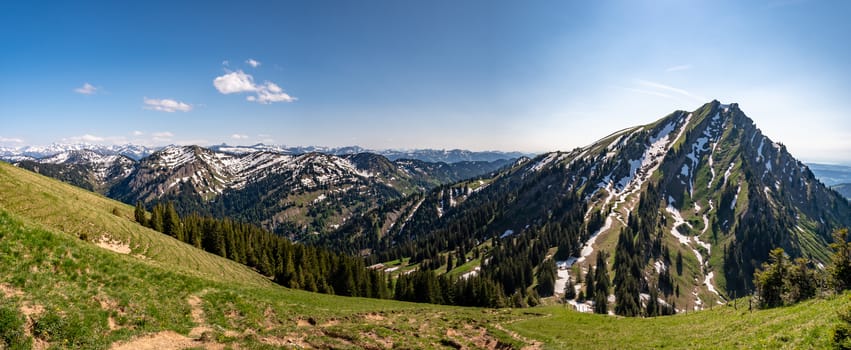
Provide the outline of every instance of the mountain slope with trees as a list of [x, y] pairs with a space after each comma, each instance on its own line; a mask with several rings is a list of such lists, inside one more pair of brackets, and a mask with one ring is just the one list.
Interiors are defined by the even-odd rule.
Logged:
[[382, 156], [368, 153], [350, 154], [339, 156], [320, 153], [290, 154], [259, 150], [231, 153], [195, 146], [168, 146], [138, 161], [123, 155], [105, 154], [90, 150], [72, 150], [36, 160], [18, 161], [18, 166], [44, 174], [131, 204], [141, 200], [150, 209], [157, 203], [172, 202], [180, 215], [198, 213], [247, 221], [295, 239], [308, 239], [311, 233], [325, 233], [353, 217], [380, 204], [440, 185], [495, 171], [509, 163], [507, 159], [485, 162], [430, 163], [417, 160], [389, 160]]
[[[677, 111], [651, 124], [620, 130], [589, 146], [566, 152], [553, 152], [515, 165], [493, 176], [441, 186], [428, 193], [393, 202], [350, 222], [324, 241], [325, 245], [353, 253], [369, 254], [369, 262], [403, 261], [419, 270], [450, 271], [447, 261], [468, 271], [467, 262], [479, 267], [478, 273], [500, 287], [505, 298], [533, 301], [548, 278], [538, 278], [550, 259], [557, 261], [588, 300], [595, 288], [587, 289], [586, 277], [605, 249], [606, 267], [614, 278], [612, 288], [601, 290], [614, 300], [614, 309], [623, 314], [649, 314], [707, 308], [753, 291], [753, 272], [768, 259], [771, 249], [782, 248], [793, 257], [804, 257], [823, 265], [827, 263], [832, 230], [851, 225], [848, 201], [818, 181], [808, 167], [790, 155], [784, 146], [767, 138], [737, 105], [713, 101], [692, 112]], [[557, 270], [555, 279], [564, 281], [564, 276]]]

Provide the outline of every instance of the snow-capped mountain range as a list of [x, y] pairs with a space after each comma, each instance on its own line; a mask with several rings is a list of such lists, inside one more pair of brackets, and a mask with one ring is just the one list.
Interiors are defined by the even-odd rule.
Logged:
[[[503, 159], [513, 159], [523, 157], [531, 157], [535, 155], [519, 152], [485, 151], [473, 151], [456, 149], [448, 150], [426, 149], [399, 150], [395, 149], [368, 149], [357, 146], [337, 147], [269, 145], [259, 143], [254, 145], [240, 146], [235, 146], [223, 144], [206, 147], [210, 150], [237, 155], [263, 151], [275, 153], [295, 155], [305, 154], [314, 152], [340, 156], [362, 153], [372, 153], [384, 156], [392, 161], [399, 159], [414, 159], [429, 162], [436, 162], [455, 163], [465, 161], [493, 161]], [[117, 145], [110, 145], [86, 143], [55, 143], [45, 146], [0, 147], [0, 159], [12, 162], [27, 160], [36, 160], [70, 151], [89, 150], [102, 155], [122, 155], [135, 160], [140, 160], [168, 146], [148, 146], [131, 144]]]
[[[488, 161], [462, 161], [449, 164], [409, 159], [390, 160], [380, 154], [364, 153], [350, 153], [360, 149], [337, 150], [341, 155], [322, 153], [305, 149], [287, 149], [263, 145], [244, 147], [221, 146], [210, 148], [195, 146], [169, 146], [156, 150], [149, 148], [122, 146], [88, 149], [91, 145], [54, 145], [50, 147], [20, 149], [15, 157], [5, 157], [16, 165], [108, 196], [132, 204], [138, 201], [149, 203], [172, 200], [183, 214], [195, 212], [211, 215], [234, 217], [275, 229], [282, 225], [293, 231], [324, 232], [355, 214], [396, 199], [437, 186], [489, 173], [511, 163], [511, 159]], [[37, 158], [25, 154], [32, 155], [53, 154]], [[133, 157], [149, 153], [138, 160]]]

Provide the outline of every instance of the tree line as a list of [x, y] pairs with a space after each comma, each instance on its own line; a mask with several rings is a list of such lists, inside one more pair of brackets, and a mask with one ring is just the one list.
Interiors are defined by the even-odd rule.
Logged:
[[135, 218], [138, 223], [206, 251], [246, 265], [264, 275], [269, 276], [277, 283], [286, 287], [320, 293], [377, 298], [391, 298], [391, 291], [388, 287], [388, 280], [381, 271], [368, 269], [362, 259], [344, 254], [334, 252], [320, 247], [297, 244], [284, 237], [274, 234], [254, 225], [229, 219], [220, 219], [192, 214], [180, 218], [172, 202], [160, 203], [153, 206], [149, 216], [141, 202], [137, 202], [135, 210]]

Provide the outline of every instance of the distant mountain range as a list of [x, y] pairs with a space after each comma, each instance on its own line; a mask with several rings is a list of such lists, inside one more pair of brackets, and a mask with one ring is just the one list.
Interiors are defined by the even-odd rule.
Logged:
[[[533, 154], [514, 152], [490, 151], [472, 151], [456, 149], [450, 150], [423, 149], [403, 150], [384, 149], [380, 150], [373, 150], [355, 146], [342, 147], [296, 146], [268, 145], [260, 143], [255, 145], [245, 146], [232, 146], [225, 144], [206, 147], [213, 151], [238, 155], [262, 151], [283, 154], [298, 155], [310, 153], [320, 153], [339, 156], [363, 153], [370, 153], [382, 155], [392, 161], [400, 159], [411, 159], [432, 162], [454, 163], [468, 161], [493, 161], [535, 156]], [[75, 143], [65, 144], [55, 143], [45, 146], [0, 147], [0, 160], [5, 160], [11, 162], [41, 159], [65, 152], [87, 150], [103, 155], [122, 155], [135, 160], [140, 160], [166, 147], [164, 146], [152, 147], [132, 144], [118, 145], [106, 145], [86, 143]]]
[[851, 183], [851, 166], [829, 164], [809, 163], [808, 166], [816, 176], [821, 181], [826, 185], [831, 186], [844, 183]]
[[[18, 155], [5, 157], [16, 165], [131, 204], [140, 200], [150, 206], [157, 202], [170, 201], [184, 214], [195, 213], [240, 219], [301, 239], [308, 233], [331, 231], [352, 217], [393, 200], [440, 185], [488, 174], [512, 163], [515, 159], [501, 159], [490, 161], [429, 162], [416, 159], [397, 159], [392, 161], [381, 155], [369, 153], [345, 153], [338, 155], [300, 149], [296, 150], [277, 149], [271, 146], [231, 147], [169, 146], [159, 149], [123, 146], [106, 146], [86, 148], [82, 145], [53, 146], [45, 148], [18, 150]], [[449, 153], [456, 157], [463, 155], [475, 157], [474, 152]], [[441, 153], [441, 151], [419, 151], [420, 155]], [[360, 149], [351, 148], [341, 152], [353, 152]], [[50, 153], [37, 159], [33, 156]]]

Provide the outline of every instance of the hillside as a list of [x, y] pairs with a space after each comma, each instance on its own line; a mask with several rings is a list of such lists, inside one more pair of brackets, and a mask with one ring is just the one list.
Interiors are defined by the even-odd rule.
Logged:
[[[262, 345], [376, 347], [397, 343], [419, 348], [440, 346], [442, 341], [481, 347], [488, 343], [523, 344], [504, 332], [476, 320], [481, 318], [482, 310], [453, 308], [357, 298], [345, 298], [297, 291], [276, 286], [266, 278], [241, 265], [205, 252], [138, 225], [132, 219], [132, 208], [123, 204], [57, 181], [0, 162], [0, 257], [3, 261], [0, 282], [4, 296], [0, 309], [13, 310], [16, 317], [27, 322], [28, 336], [36, 338], [36, 346], [65, 344], [77, 348], [105, 348], [114, 342], [144, 335], [139, 341], [168, 344], [180, 348], [236, 342], [251, 347]], [[490, 320], [506, 320], [507, 312], [487, 312]], [[143, 343], [128, 343], [125, 348], [136, 348]], [[452, 318], [440, 317], [447, 314], [460, 315]]]
[[72, 149], [41, 158], [18, 161], [16, 165], [108, 196], [130, 204], [142, 201], [150, 208], [155, 202], [173, 201], [181, 214], [197, 213], [230, 217], [250, 222], [297, 239], [305, 239], [310, 234], [330, 231], [350, 218], [384, 203], [446, 183], [450, 183], [492, 172], [508, 164], [508, 160], [444, 163], [435, 163], [403, 159], [392, 161], [380, 155], [367, 153], [337, 155], [314, 152], [293, 154], [282, 149], [261, 147], [256, 147], [237, 150], [219, 147], [211, 149], [197, 146], [168, 146], [138, 160], [104, 149]]
[[[806, 257], [825, 264], [832, 229], [851, 225], [849, 202], [819, 182], [807, 167], [787, 152], [786, 147], [767, 138], [737, 105], [713, 101], [692, 112], [678, 111], [649, 124], [622, 129], [584, 148], [541, 155], [527, 162], [519, 162], [494, 176], [438, 187], [427, 194], [392, 203], [342, 227], [326, 244], [350, 251], [372, 250], [372, 262], [406, 261], [410, 268], [479, 273], [501, 284], [505, 295], [525, 298], [535, 288], [539, 295], [560, 294], [569, 275], [581, 290], [585, 285], [582, 276], [596, 264], [599, 251], [607, 251], [606, 265], [617, 291], [622, 280], [636, 281], [638, 287], [626, 293], [637, 302], [657, 293], [664, 304], [674, 306], [679, 312], [710, 307], [750, 292], [753, 272], [766, 259], [771, 248], [782, 247], [793, 257]], [[558, 260], [560, 267], [554, 285], [540, 273], [548, 260]], [[451, 256], [456, 266], [445, 266]], [[591, 303], [576, 308], [589, 310]]]
[[[5, 325], [0, 342], [7, 341], [10, 348], [46, 348], [50, 346], [90, 349], [166, 349], [239, 347], [244, 348], [284, 347], [325, 348], [542, 348], [549, 349], [606, 344], [623, 348], [645, 348], [652, 345], [673, 348], [761, 347], [828, 347], [828, 330], [836, 319], [832, 311], [847, 302], [847, 297], [808, 302], [798, 306], [746, 313], [739, 302], [738, 312], [727, 307], [672, 317], [641, 320], [580, 314], [557, 306], [521, 310], [465, 308], [313, 294], [279, 287], [239, 265], [201, 251], [133, 223], [129, 217], [130, 207], [51, 179], [0, 162], [0, 287], [4, 296], [0, 304], [0, 320]], [[112, 244], [101, 244], [108, 249], [80, 239], [78, 234], [109, 235]], [[133, 248], [128, 252], [120, 248], [126, 245]], [[738, 321], [733, 330], [727, 326]]]

